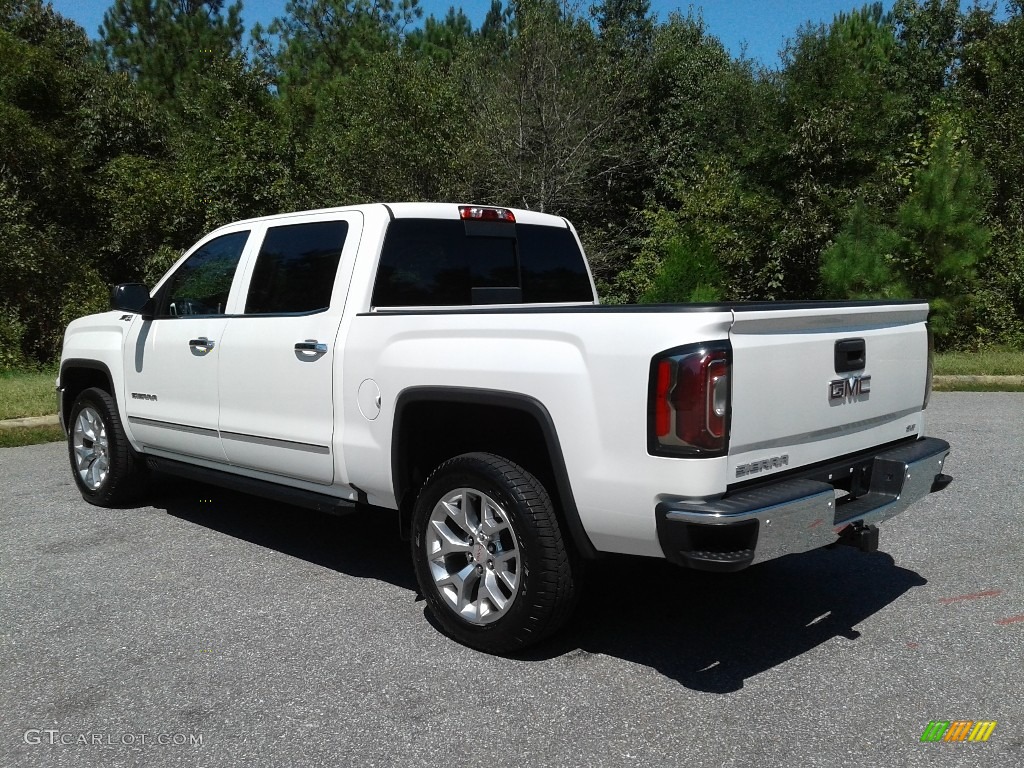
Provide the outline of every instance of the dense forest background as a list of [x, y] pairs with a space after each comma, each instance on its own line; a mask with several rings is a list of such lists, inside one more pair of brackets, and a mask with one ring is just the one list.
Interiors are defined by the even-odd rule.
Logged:
[[106, 308], [111, 283], [140, 280], [151, 284], [182, 251], [210, 229], [233, 220], [273, 212], [381, 200], [459, 200], [527, 207], [570, 217], [582, 234], [605, 302], [917, 297], [934, 302], [933, 323], [945, 348], [973, 349], [996, 343], [1024, 346], [1024, 15], [1021, 1], [962, 9], [958, 0], [898, 0], [889, 14], [879, 5], [852, 8], [827, 25], [797, 29], [776, 71], [733, 57], [693, 14], [656, 21], [646, 0], [603, 0], [590, 7], [549, 0], [496, 0], [478, 29], [458, 10], [424, 19], [417, 0], [293, 0], [267, 30], [256, 26], [247, 45], [238, 4], [216, 0], [114, 0], [97, 41], [39, 0], [0, 0], [0, 369], [53, 361], [65, 323], [80, 314]]

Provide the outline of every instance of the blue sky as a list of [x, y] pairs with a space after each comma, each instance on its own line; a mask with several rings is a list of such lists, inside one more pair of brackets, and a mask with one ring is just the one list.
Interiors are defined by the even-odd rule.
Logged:
[[[866, 0], [711, 0], [682, 4], [668, 0], [652, 0], [652, 9], [662, 20], [675, 10], [685, 14], [690, 7], [702, 13], [711, 33], [720, 39], [734, 55], [738, 55], [745, 42], [747, 55], [771, 67], [778, 65], [778, 55], [788, 37], [794, 36], [798, 28], [806, 22], [829, 22], [839, 12], [861, 7]], [[106, 0], [51, 0], [57, 11], [83, 26], [91, 37], [96, 37], [104, 13], [111, 3]], [[420, 0], [425, 15], [444, 16], [449, 6], [461, 7], [475, 25], [479, 25], [491, 4], [489, 0]], [[283, 15], [286, 0], [243, 0], [243, 20], [248, 31], [258, 20], [266, 26], [275, 16]], [[892, 0], [884, 2], [886, 10], [891, 9]], [[583, 0], [583, 5], [589, 5], [590, 0]]]

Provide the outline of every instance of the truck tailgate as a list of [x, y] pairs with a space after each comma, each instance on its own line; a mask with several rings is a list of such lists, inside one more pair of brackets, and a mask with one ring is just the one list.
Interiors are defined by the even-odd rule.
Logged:
[[928, 364], [927, 303], [899, 304], [791, 305], [778, 309], [736, 309], [730, 335], [733, 352], [729, 474], [731, 484], [853, 453], [923, 433], [923, 411]]

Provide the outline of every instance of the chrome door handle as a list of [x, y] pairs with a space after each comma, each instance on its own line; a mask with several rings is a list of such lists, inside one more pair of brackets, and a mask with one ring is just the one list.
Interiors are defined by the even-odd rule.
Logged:
[[324, 353], [328, 352], [328, 347], [326, 343], [321, 343], [314, 340], [307, 340], [302, 342], [297, 342], [294, 346], [294, 350], [301, 352]]
[[199, 348], [212, 349], [215, 345], [215, 341], [211, 340], [206, 337], [200, 337], [197, 339], [193, 339], [189, 341], [189, 346], [193, 348]]

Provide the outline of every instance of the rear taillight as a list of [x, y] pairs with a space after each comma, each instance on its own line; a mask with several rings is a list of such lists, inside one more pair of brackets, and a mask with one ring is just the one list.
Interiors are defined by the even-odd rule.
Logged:
[[662, 360], [658, 363], [655, 399], [655, 434], [660, 437], [668, 435], [672, 426], [672, 408], [668, 398], [674, 378], [674, 364], [668, 360]]
[[926, 372], [925, 395], [922, 409], [926, 409], [929, 403], [932, 391], [932, 387], [934, 366], [934, 340], [932, 331], [929, 324], [926, 322], [927, 338], [927, 361]]
[[652, 363], [650, 398], [649, 452], [657, 455], [712, 456], [722, 455], [727, 452], [730, 405], [730, 383], [731, 351], [727, 342], [716, 342], [676, 348], [661, 354]]

